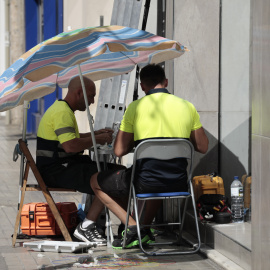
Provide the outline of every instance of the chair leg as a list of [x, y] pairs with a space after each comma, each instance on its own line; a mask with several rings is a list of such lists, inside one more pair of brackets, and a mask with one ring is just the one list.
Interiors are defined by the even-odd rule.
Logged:
[[163, 209], [165, 218], [164, 222], [168, 222], [167, 208], [168, 208], [167, 200], [163, 200], [164, 205]]
[[111, 245], [114, 240], [114, 238], [112, 230], [110, 216], [109, 210], [106, 206], [105, 208], [106, 216], [106, 220], [107, 236], [107, 245], [108, 245], [112, 246]]
[[182, 228], [181, 230], [182, 226], [182, 222], [183, 224], [181, 213], [181, 200], [179, 199], [177, 199], [178, 209], [179, 225], [179, 234], [178, 243], [180, 244], [182, 241]]
[[20, 220], [23, 204], [25, 193], [25, 188], [22, 192], [21, 197], [19, 208], [17, 214], [15, 223], [13, 236], [12, 241], [12, 246], [15, 247], [16, 240], [17, 238], [18, 230], [20, 222]]
[[[132, 183], [130, 186], [129, 198], [128, 200], [127, 213], [125, 225], [124, 236], [123, 243], [122, 247], [125, 248], [126, 242], [126, 236], [127, 230], [129, 219], [130, 210], [131, 206], [132, 192]], [[134, 203], [135, 205], [135, 200]]]
[[71, 241], [72, 243], [72, 239], [66, 226], [53, 199], [49, 191], [46, 191], [42, 190], [44, 196], [47, 202], [54, 217], [62, 233], [65, 240], [66, 241]]
[[[136, 199], [137, 206], [138, 210], [138, 216], [140, 219], [144, 208], [145, 203], [144, 199], [143, 201], [141, 200]], [[135, 217], [134, 213], [134, 209], [131, 216], [134, 218]]]
[[136, 188], [132, 187], [132, 192], [134, 204], [134, 211], [136, 224], [138, 237], [139, 241], [139, 245], [142, 251], [144, 252], [144, 250], [142, 246], [142, 243], [140, 229], [140, 220], [138, 214], [138, 207], [136, 202], [135, 189]]
[[[156, 254], [153, 252], [148, 252], [143, 248], [141, 235], [140, 228], [140, 219], [138, 213], [138, 208], [136, 203], [134, 203], [134, 211], [136, 224], [138, 237], [139, 241], [139, 246], [142, 252], [146, 254], [146, 255], [150, 255], [151, 256]], [[132, 189], [133, 201], [136, 202], [136, 200], [135, 189], [133, 185]]]
[[191, 187], [191, 192], [192, 196], [191, 199], [192, 197], [192, 202], [194, 214], [195, 223], [197, 235], [198, 241], [198, 245], [195, 251], [199, 251], [201, 246], [201, 243], [200, 234], [198, 220], [197, 214], [196, 205], [193, 192], [193, 190]]
[[[196, 221], [196, 225], [198, 240], [198, 245], [192, 250], [179, 251], [163, 252], [154, 251], [148, 252], [145, 250], [142, 244], [140, 231], [140, 227], [137, 207], [134, 207], [137, 226], [137, 231], [139, 240], [139, 244], [141, 251], [147, 255], [151, 256], [178, 255], [193, 254], [198, 252], [200, 248], [201, 243], [200, 240], [200, 236], [199, 232], [197, 219], [194, 221]], [[176, 199], [178, 200], [179, 214], [179, 240], [183, 239], [182, 238], [182, 234], [185, 217], [186, 212], [188, 203], [188, 198], [185, 198], [185, 202], [182, 216], [181, 213], [181, 206], [180, 199]], [[194, 198], [192, 198], [193, 203], [193, 209], [195, 209], [195, 214], [196, 212], [196, 208]], [[168, 242], [165, 244], [177, 244], [174, 242]], [[135, 190], [133, 196], [135, 197]], [[155, 244], [150, 245], [154, 247]], [[160, 245], [157, 242], [156, 245]]]
[[55, 219], [66, 241], [72, 241], [71, 237], [63, 220], [57, 208], [53, 199], [44, 182], [40, 173], [37, 168], [34, 160], [25, 143], [25, 142], [20, 139], [19, 144], [20, 148], [27, 160], [27, 165], [28, 163], [31, 168], [33, 173], [39, 185], [46, 200]]
[[26, 188], [27, 181], [29, 170], [29, 163], [26, 164], [24, 179], [23, 184], [21, 196], [21, 198], [18, 211], [17, 214], [15, 223], [13, 236], [12, 241], [12, 246], [15, 247], [16, 239], [17, 239], [18, 229], [19, 227], [21, 214], [24, 200]]
[[183, 211], [181, 223], [180, 232], [179, 233], [181, 236], [182, 238], [182, 234], [185, 218], [186, 213], [188, 202], [188, 198], [185, 198], [184, 208]]

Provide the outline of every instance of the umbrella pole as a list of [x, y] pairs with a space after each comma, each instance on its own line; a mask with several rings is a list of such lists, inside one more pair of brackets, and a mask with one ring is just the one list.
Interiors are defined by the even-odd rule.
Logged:
[[[23, 108], [23, 123], [22, 136], [22, 140], [25, 141], [26, 141], [26, 137], [27, 119], [27, 111], [29, 107], [29, 105], [28, 101], [24, 101]], [[24, 164], [24, 155], [25, 154], [21, 153], [20, 171], [19, 182], [19, 193], [18, 208], [19, 211], [20, 205], [22, 191], [21, 190], [23, 180]], [[20, 226], [21, 224], [19, 222], [18, 233], [20, 233]]]
[[[78, 69], [80, 77], [83, 90], [84, 97], [86, 106], [87, 114], [90, 128], [92, 139], [94, 149], [95, 157], [96, 155], [96, 160], [98, 171], [99, 173], [101, 170], [100, 163], [99, 163], [97, 147], [95, 138], [94, 133], [92, 118], [91, 114], [90, 113], [88, 101], [85, 86], [81, 70], [80, 65], [78, 65]], [[107, 232], [107, 241], [109, 246], [111, 242], [110, 240], [110, 236], [113, 242], [113, 236], [111, 226], [107, 224], [110, 224], [109, 210], [105, 207], [106, 216]]]
[[81, 83], [82, 85], [84, 98], [87, 112], [87, 115], [89, 123], [91, 134], [94, 149], [95, 157], [96, 155], [96, 160], [98, 171], [99, 172], [101, 171], [100, 164], [98, 158], [98, 154], [96, 142], [94, 134], [94, 131], [92, 122], [92, 118], [93, 118], [91, 114], [90, 113], [88, 101], [85, 86], [81, 70], [80, 65], [78, 65], [79, 77], [80, 75]]
[[23, 110], [24, 108], [23, 113], [23, 125], [22, 140], [25, 141], [26, 141], [26, 137], [27, 121], [27, 111], [29, 108], [29, 103], [28, 101], [24, 101]]
[[[151, 0], [146, 0], [145, 2], [143, 18], [142, 26], [142, 30], [145, 30], [146, 28], [147, 21], [149, 12], [150, 4]], [[138, 64], [136, 68], [136, 73], [134, 89], [133, 96], [133, 101], [137, 100], [138, 98], [138, 89], [139, 73], [139, 69]]]

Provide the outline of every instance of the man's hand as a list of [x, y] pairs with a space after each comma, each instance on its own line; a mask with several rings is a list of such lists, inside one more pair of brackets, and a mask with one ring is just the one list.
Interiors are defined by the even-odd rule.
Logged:
[[113, 129], [107, 128], [103, 129], [101, 129], [93, 132], [95, 133], [93, 134], [98, 135], [104, 133], [109, 133], [107, 132], [112, 133], [114, 132]]
[[[80, 132], [80, 138], [76, 138], [66, 142], [62, 143], [62, 146], [64, 150], [68, 153], [75, 153], [88, 149], [93, 146], [92, 137], [90, 131], [89, 133], [85, 133], [81, 134]], [[113, 130], [111, 129], [102, 129], [94, 132], [96, 141], [97, 144], [105, 145], [103, 144], [107, 143], [109, 144], [112, 143], [112, 138]]]
[[94, 132], [96, 141], [99, 144], [104, 145], [105, 143], [110, 144], [112, 143], [112, 138], [113, 130], [111, 129], [101, 129], [99, 130]]

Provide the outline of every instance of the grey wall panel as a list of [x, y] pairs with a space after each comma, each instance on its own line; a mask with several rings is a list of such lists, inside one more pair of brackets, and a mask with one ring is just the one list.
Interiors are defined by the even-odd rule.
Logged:
[[249, 111], [249, 88], [250, 50], [250, 45], [251, 41], [250, 36], [250, 0], [222, 0], [222, 13], [221, 30], [222, 34], [221, 49], [221, 111], [240, 111], [244, 112]]
[[[258, 40], [258, 38], [259, 30], [255, 29], [256, 33], [253, 34], [253, 60], [252, 81], [252, 133], [255, 134], [262, 134], [261, 120], [262, 118], [262, 89], [260, 86], [260, 70], [262, 69], [261, 62], [262, 61], [259, 61], [262, 52], [260, 49], [260, 44]], [[254, 30], [254, 25], [253, 28]]]
[[251, 42], [250, 33], [250, 0], [221, 0], [221, 37], [220, 78], [220, 169], [220, 173], [224, 181], [226, 195], [230, 198], [230, 185], [233, 180], [233, 176], [238, 175], [241, 179], [242, 175], [250, 172], [250, 164], [249, 160], [250, 150], [250, 100], [250, 46]]
[[262, 71], [260, 79], [261, 89], [261, 102], [262, 100], [261, 109], [261, 135], [268, 137], [270, 137], [270, 123], [269, 125], [270, 108], [269, 103], [270, 99], [270, 95], [269, 86], [270, 80], [269, 76], [270, 72], [269, 68], [270, 58], [270, 53], [269, 49], [270, 47], [270, 37], [269, 26], [270, 22], [269, 18], [269, 14], [267, 14], [268, 18], [264, 17], [268, 21], [266, 22], [268, 26], [265, 24], [262, 30], [261, 35], [262, 33], [261, 48], [261, 55], [262, 59], [261, 64], [261, 69]]
[[186, 53], [178, 59], [174, 59], [174, 94], [189, 101], [194, 104], [201, 117], [201, 121], [205, 129], [210, 142], [208, 152], [204, 155], [196, 153], [195, 158], [194, 175], [206, 174], [218, 171], [218, 135], [219, 117], [218, 113], [219, 93], [219, 2], [214, 0], [200, 1], [193, 0], [189, 1], [178, 0], [174, 2], [174, 14], [175, 18], [174, 27], [174, 39], [187, 46], [190, 51]]
[[261, 270], [270, 268], [270, 229], [270, 216], [268, 215], [269, 195], [270, 185], [269, 187], [270, 147], [269, 118], [269, 103], [270, 99], [269, 92], [270, 78], [269, 74], [270, 66], [270, 18], [269, 14], [270, 6], [270, 2], [262, 0], [252, 0], [253, 33], [253, 47], [252, 86], [252, 123], [253, 127], [252, 132], [252, 269], [257, 269]]
[[[261, 156], [260, 160], [261, 164], [261, 170], [260, 193], [260, 202], [261, 200], [260, 209], [258, 209], [260, 214], [260, 218], [257, 222], [259, 223], [261, 235], [261, 253], [262, 269], [270, 269], [270, 262], [269, 258], [270, 252], [269, 253], [270, 243], [270, 231], [269, 227], [270, 223], [270, 218], [268, 214], [270, 202], [270, 198], [269, 194], [270, 188], [269, 174], [270, 162], [270, 137], [261, 137]], [[267, 122], [269, 123], [269, 119]]]
[[219, 71], [219, 1], [211, 0], [201, 1], [191, 0], [189, 1], [179, 0], [175, 2], [175, 13], [174, 38], [187, 47], [190, 51], [186, 53], [180, 58], [175, 60], [174, 68], [175, 72], [174, 81], [174, 93], [179, 96], [191, 101], [199, 111], [218, 111], [218, 105]]
[[225, 193], [230, 199], [230, 186], [233, 180], [233, 176], [239, 176], [240, 179], [244, 174], [249, 173], [248, 164], [249, 166], [249, 147], [250, 117], [249, 112], [223, 112], [221, 119], [221, 125], [226, 128], [221, 131], [222, 137], [220, 145], [220, 174], [223, 178], [224, 182]]

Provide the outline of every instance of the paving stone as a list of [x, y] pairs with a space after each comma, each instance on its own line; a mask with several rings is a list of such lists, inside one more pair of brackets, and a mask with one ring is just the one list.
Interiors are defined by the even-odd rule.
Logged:
[[[11, 269], [18, 270], [23, 269], [27, 270], [34, 269], [79, 269], [72, 265], [77, 261], [79, 257], [88, 255], [88, 253], [82, 253], [78, 254], [68, 253], [38, 252], [29, 250], [21, 245], [26, 241], [34, 241], [41, 240], [36, 238], [26, 239], [18, 239], [14, 249], [11, 245], [12, 241], [11, 236], [13, 234], [18, 205], [20, 160], [16, 162], [12, 161], [14, 147], [17, 143], [22, 133], [19, 127], [14, 125], [6, 126], [3, 118], [0, 117], [0, 155], [1, 160], [0, 173], [1, 180], [0, 199], [0, 270]], [[141, 269], [165, 269], [169, 270], [174, 269], [182, 270], [195, 269], [212, 269], [220, 270], [222, 269], [211, 261], [200, 254], [191, 255], [173, 256], [147, 257], [138, 249], [116, 251], [108, 247], [99, 247], [93, 250], [93, 256], [97, 258], [101, 267], [109, 269], [121, 269], [126, 268], [131, 270], [139, 267]], [[81, 202], [82, 194], [78, 193], [53, 193], [54, 201], [73, 201], [77, 204]], [[44, 202], [45, 200], [41, 192], [26, 192], [24, 203], [35, 202]], [[34, 157], [36, 141], [32, 139], [27, 141], [31, 152]], [[118, 227], [119, 221], [115, 216], [111, 215], [114, 233], [116, 233]], [[36, 183], [31, 172], [29, 175], [29, 182]], [[49, 240], [53, 238], [44, 238], [44, 240]]]

